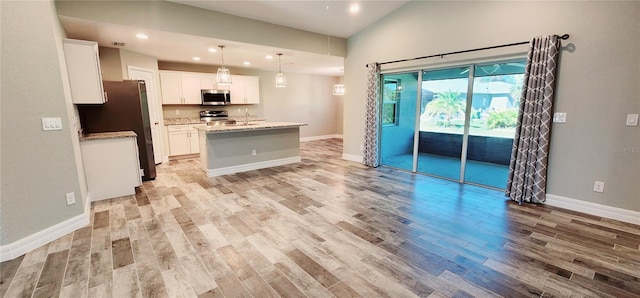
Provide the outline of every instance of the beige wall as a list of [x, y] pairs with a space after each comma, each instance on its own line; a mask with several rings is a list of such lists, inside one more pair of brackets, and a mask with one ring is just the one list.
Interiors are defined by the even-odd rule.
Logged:
[[[48, 1], [0, 1], [2, 35], [1, 94], [2, 99], [1, 122], [2, 139], [1, 174], [1, 226], [0, 245], [9, 244], [83, 213], [82, 194], [78, 165], [78, 137], [73, 127], [73, 109], [61, 68], [62, 58], [61, 32], [53, 3]], [[63, 125], [63, 130], [46, 132], [42, 130], [41, 117], [61, 117]], [[66, 206], [65, 194], [69, 192], [75, 192], [77, 200], [76, 205]]]
[[[575, 50], [562, 49], [557, 84], [556, 111], [568, 113], [568, 123], [553, 125], [548, 177], [548, 193], [554, 195], [636, 211], [640, 210], [640, 127], [625, 127], [626, 114], [640, 112], [640, 13], [640, 2], [558, 2], [487, 1], [467, 2], [450, 1], [444, 2], [416, 1], [411, 2], [348, 40], [345, 68], [345, 83], [350, 89], [344, 100], [344, 154], [362, 156], [358, 146], [363, 143], [366, 78], [365, 64], [374, 61], [380, 62], [530, 40], [533, 36], [569, 33], [571, 37], [564, 45], [573, 44]], [[521, 55], [527, 48], [516, 47], [497, 51], [483, 51], [468, 55], [448, 56], [443, 59], [422, 60], [414, 63], [427, 67], [469, 62], [481, 59], [501, 59], [511, 55]], [[596, 193], [592, 191], [594, 180], [606, 182], [605, 193]], [[397, 64], [383, 69], [398, 68], [405, 65]]]
[[120, 49], [116, 48], [103, 47], [99, 47], [99, 56], [102, 75], [102, 80], [113, 81], [118, 81], [123, 80], [123, 71], [121, 61], [120, 53]]

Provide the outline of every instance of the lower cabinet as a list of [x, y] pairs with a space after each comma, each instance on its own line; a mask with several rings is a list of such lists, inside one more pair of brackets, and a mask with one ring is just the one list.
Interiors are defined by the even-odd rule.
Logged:
[[167, 126], [168, 137], [169, 141], [169, 146], [170, 156], [189, 154], [195, 154], [199, 153], [199, 149], [198, 130], [196, 129], [196, 125], [190, 125], [184, 124], [182, 125], [171, 125]]
[[135, 133], [133, 137], [101, 138], [81, 141], [80, 145], [87, 183], [89, 201], [94, 201], [135, 194], [135, 187], [140, 186], [142, 182], [138, 154], [138, 148]]

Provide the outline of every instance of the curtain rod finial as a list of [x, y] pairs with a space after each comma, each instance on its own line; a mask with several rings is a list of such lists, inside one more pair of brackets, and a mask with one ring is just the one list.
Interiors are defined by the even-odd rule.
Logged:
[[559, 37], [559, 38], [563, 40], [567, 40], [570, 36], [569, 34], [563, 34], [563, 35]]

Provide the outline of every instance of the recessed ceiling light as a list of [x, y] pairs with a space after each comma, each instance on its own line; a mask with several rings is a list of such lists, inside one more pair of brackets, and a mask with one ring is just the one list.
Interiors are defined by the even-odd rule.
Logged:
[[199, 61], [202, 59], [200, 57], [194, 56], [192, 59], [195, 61]]
[[212, 53], [216, 53], [217, 51], [217, 49], [215, 48], [209, 48], [208, 51]]
[[251, 63], [248, 61], [244, 61], [243, 63], [245, 66], [249, 66]]
[[269, 60], [273, 59], [273, 56], [271, 55], [266, 55], [265, 58]]
[[135, 37], [142, 39], [148, 39], [148, 36], [146, 34], [140, 33], [135, 35], [137, 36]]
[[357, 4], [352, 4], [350, 7], [350, 12], [355, 13], [359, 11], [360, 10], [360, 6]]

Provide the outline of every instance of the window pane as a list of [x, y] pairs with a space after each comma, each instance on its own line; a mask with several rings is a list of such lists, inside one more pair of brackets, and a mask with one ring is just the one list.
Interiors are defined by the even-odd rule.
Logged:
[[475, 68], [474, 77], [491, 76], [505, 75], [514, 74], [524, 74], [526, 65], [526, 60], [521, 60], [517, 61], [504, 63], [493, 64], [477, 65]]
[[468, 78], [469, 67], [460, 67], [458, 68], [452, 68], [437, 70], [423, 71], [423, 81], [440, 80], [449, 79]]
[[416, 122], [416, 110], [417, 92], [419, 84], [417, 79], [419, 72], [413, 72], [409, 73], [384, 74], [381, 80], [383, 84], [381, 111], [382, 122], [380, 148], [380, 160], [381, 164], [397, 168], [408, 170], [413, 170], [413, 156], [414, 138]]
[[383, 103], [382, 110], [382, 123], [383, 125], [392, 124], [396, 124], [396, 104], [394, 103]]
[[420, 122], [420, 131], [434, 131], [461, 134], [464, 123], [468, 78], [462, 79], [453, 79], [439, 80], [423, 81], [422, 86], [422, 106]]

